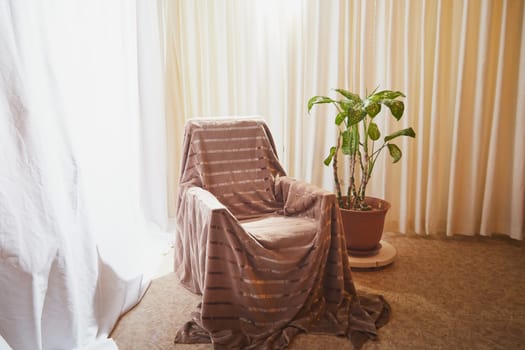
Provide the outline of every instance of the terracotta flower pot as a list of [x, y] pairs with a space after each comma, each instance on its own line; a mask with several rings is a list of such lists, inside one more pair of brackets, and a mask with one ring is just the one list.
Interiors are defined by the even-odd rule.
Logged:
[[376, 254], [381, 247], [379, 243], [383, 234], [384, 223], [387, 212], [390, 208], [390, 203], [381, 199], [372, 197], [366, 197], [365, 202], [373, 208], [368, 211], [350, 210], [341, 208], [342, 219], [345, 233], [347, 249], [350, 255], [359, 256], [370, 256]]

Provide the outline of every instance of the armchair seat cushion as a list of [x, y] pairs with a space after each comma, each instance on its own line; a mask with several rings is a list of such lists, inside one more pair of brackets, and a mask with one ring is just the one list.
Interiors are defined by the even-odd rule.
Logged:
[[258, 218], [245, 220], [241, 221], [241, 226], [259, 242], [264, 248], [283, 251], [283, 250], [299, 248], [310, 245], [316, 236], [317, 230], [317, 220], [308, 217], [288, 216], [273, 214]]

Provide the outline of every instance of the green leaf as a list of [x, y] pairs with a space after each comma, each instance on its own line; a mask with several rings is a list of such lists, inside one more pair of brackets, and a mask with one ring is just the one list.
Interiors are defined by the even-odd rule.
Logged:
[[385, 104], [390, 110], [395, 119], [399, 121], [402, 116], [404, 111], [404, 105], [403, 101], [387, 99], [388, 100], [382, 100], [381, 103]]
[[372, 118], [374, 118], [381, 110], [381, 106], [379, 103], [373, 102], [369, 100], [366, 100], [364, 109], [368, 115]]
[[402, 153], [398, 146], [397, 145], [388, 143], [387, 145], [391, 156], [393, 159], [393, 163], [394, 163], [398, 162], [401, 158], [402, 157]]
[[408, 136], [414, 138], [415, 138], [416, 134], [414, 130], [410, 127], [409, 128], [403, 129], [395, 132], [389, 135], [384, 138], [384, 141], [387, 142], [397, 137], [402, 136]]
[[347, 115], [347, 113], [343, 111], [343, 112], [338, 113], [335, 119], [335, 123], [336, 125], [340, 125], [343, 122]]
[[345, 99], [345, 100], [336, 101], [336, 102], [340, 107], [343, 111], [348, 112], [355, 104], [355, 103], [349, 100]]
[[359, 131], [359, 129], [357, 125], [353, 125], [351, 128], [350, 139], [349, 144], [350, 142], [350, 154], [353, 155], [358, 151], [360, 138]]
[[348, 111], [348, 115], [347, 126], [351, 126], [356, 124], [363, 120], [366, 116], [367, 115], [366, 112], [359, 109], [352, 109]]
[[362, 101], [359, 95], [356, 94], [344, 89], [335, 89], [335, 91], [339, 93], [348, 99], [354, 103], [352, 104], [362, 103]]
[[384, 91], [375, 92], [367, 98], [375, 102], [379, 102], [379, 101], [387, 99], [391, 100], [395, 99], [399, 97], [405, 97], [405, 96], [402, 92], [398, 91], [386, 90], [382, 90]]
[[329, 166], [332, 161], [332, 160], [335, 155], [336, 151], [336, 147], [332, 147], [330, 148], [330, 152], [329, 154], [324, 161], [323, 161], [326, 166]]
[[315, 96], [311, 98], [310, 98], [308, 102], [308, 111], [309, 113], [314, 104], [332, 103], [335, 102], [334, 100], [328, 97], [324, 96]]
[[342, 132], [342, 145], [341, 150], [342, 148], [342, 153], [346, 155], [351, 154], [351, 136], [349, 130], [346, 130]]
[[368, 136], [374, 141], [378, 140], [379, 139], [381, 134], [380, 133], [379, 129], [376, 123], [372, 122], [371, 122], [368, 128]]

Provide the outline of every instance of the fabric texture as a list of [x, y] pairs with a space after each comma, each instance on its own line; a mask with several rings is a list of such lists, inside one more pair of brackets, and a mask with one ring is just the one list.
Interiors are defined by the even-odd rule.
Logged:
[[[150, 152], [162, 155], [162, 138], [142, 129], [139, 119], [143, 114], [153, 128], [162, 117], [160, 113], [147, 113], [149, 103], [141, 106], [139, 115], [138, 73], [139, 65], [147, 74], [146, 62], [137, 63], [137, 45], [145, 51], [146, 39], [138, 45], [137, 35], [142, 32], [137, 23], [137, 17], [157, 19], [156, 7], [147, 11], [130, 1], [103, 1], [75, 2], [59, 0], [53, 2], [0, 0], [0, 340], [0, 349], [6, 343], [15, 350], [89, 350], [113, 350], [117, 347], [109, 335], [120, 316], [140, 301], [160, 260], [162, 247], [152, 238], [160, 229], [147, 226], [148, 220], [166, 221], [166, 214], [152, 207], [146, 210], [154, 197], [162, 203], [164, 191], [156, 186], [147, 187], [150, 182], [163, 183], [150, 177], [143, 181], [140, 169], [163, 169], [149, 157]], [[152, 192], [146, 201], [140, 195], [139, 190]], [[148, 90], [148, 84], [141, 80], [143, 90]], [[141, 142], [150, 143], [148, 147], [141, 148]]]
[[[307, 183], [287, 177], [276, 156], [275, 147], [266, 123], [261, 119], [215, 119], [188, 121], [185, 131], [184, 149], [177, 216], [177, 229], [175, 247], [175, 272], [185, 287], [202, 295], [202, 300], [192, 319], [177, 332], [175, 342], [191, 343], [212, 342], [215, 349], [281, 349], [286, 347], [294, 336], [300, 332], [320, 332], [348, 336], [357, 348], [367, 339], [377, 337], [377, 323], [383, 324], [389, 317], [389, 306], [380, 296], [359, 296], [354, 288], [347, 257], [341, 219], [334, 194]], [[263, 227], [265, 222], [276, 226]], [[290, 236], [284, 234], [290, 226]]]

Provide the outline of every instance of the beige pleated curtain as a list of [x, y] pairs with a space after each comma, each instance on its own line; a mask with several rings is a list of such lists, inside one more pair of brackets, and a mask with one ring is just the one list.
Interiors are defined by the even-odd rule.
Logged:
[[170, 212], [173, 217], [183, 125], [186, 119], [195, 116], [259, 114], [265, 117], [273, 132], [281, 160], [290, 175], [333, 189], [331, 171], [321, 163], [335, 139], [334, 110], [325, 105], [308, 116], [306, 102], [313, 95], [334, 95], [332, 89], [341, 87], [362, 94], [376, 88], [401, 90], [407, 94], [405, 115], [401, 122], [381, 117], [380, 127], [390, 131], [409, 126], [416, 130], [417, 137], [398, 142], [404, 154], [399, 164], [392, 164], [386, 153], [376, 168], [368, 194], [383, 197], [393, 204], [387, 218], [387, 229], [394, 232], [429, 234], [438, 233], [475, 235], [503, 234], [523, 240], [525, 227], [525, 28], [523, 21], [525, 8], [523, 0], [392, 0], [388, 1], [284, 0], [164, 0], [161, 11], [165, 38], [166, 106], [169, 147]]

